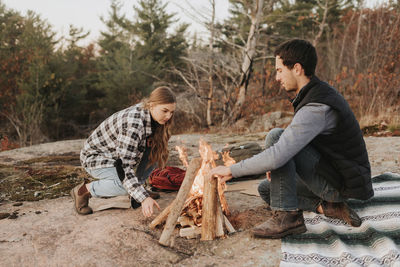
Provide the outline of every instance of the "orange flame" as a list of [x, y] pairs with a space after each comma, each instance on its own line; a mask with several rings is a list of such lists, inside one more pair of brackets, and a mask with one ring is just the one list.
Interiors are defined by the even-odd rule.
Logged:
[[199, 152], [202, 159], [202, 163], [200, 168], [194, 180], [191, 190], [191, 194], [201, 196], [203, 193], [204, 181], [204, 177], [208, 177], [211, 169], [212, 165], [215, 165], [214, 158], [214, 154], [210, 145], [202, 139], [200, 139], [199, 142]]
[[187, 151], [186, 147], [182, 146], [175, 146], [175, 148], [178, 152], [179, 156], [179, 158], [182, 162], [185, 167], [187, 168], [188, 166], [188, 158]]
[[236, 163], [236, 161], [229, 155], [229, 151], [224, 151], [226, 152], [222, 152], [222, 159], [223, 161], [225, 166], [230, 166]]
[[[185, 208], [182, 214], [191, 217], [196, 225], [201, 226], [202, 201], [204, 186], [204, 181], [205, 177], [209, 177], [211, 168], [217, 167], [216, 166], [215, 160], [219, 158], [218, 154], [212, 150], [211, 146], [206, 142], [202, 139], [199, 140], [199, 152], [202, 159], [201, 166], [195, 178], [188, 198], [185, 203]], [[226, 184], [218, 183], [219, 199], [223, 210], [226, 215], [229, 215], [229, 211], [227, 203], [223, 193], [226, 188]], [[229, 156], [229, 152], [225, 152], [223, 155], [223, 159], [225, 166], [229, 166], [235, 163], [235, 160]], [[179, 159], [180, 158], [183, 162], [181, 155], [185, 155], [186, 149], [181, 147], [176, 147], [180, 155]], [[186, 154], [183, 158], [187, 158]], [[180, 152], [181, 150], [185, 152]]]

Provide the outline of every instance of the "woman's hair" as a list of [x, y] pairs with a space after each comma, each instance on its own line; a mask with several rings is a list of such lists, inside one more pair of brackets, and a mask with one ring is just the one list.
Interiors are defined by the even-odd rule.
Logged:
[[[164, 168], [166, 164], [168, 157], [168, 141], [171, 135], [169, 130], [173, 117], [169, 120], [163, 125], [155, 123], [156, 127], [152, 127], [152, 135], [148, 138], [151, 149], [149, 159], [149, 164], [157, 163], [159, 168]], [[150, 105], [156, 106], [162, 104], [169, 104], [176, 103], [176, 99], [174, 94], [170, 88], [164, 86], [161, 86], [152, 91], [149, 97], [143, 101], [145, 109], [150, 110]]]

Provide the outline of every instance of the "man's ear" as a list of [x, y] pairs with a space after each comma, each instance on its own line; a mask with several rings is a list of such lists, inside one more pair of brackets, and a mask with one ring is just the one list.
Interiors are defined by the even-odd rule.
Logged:
[[304, 74], [304, 70], [301, 64], [300, 63], [296, 63], [293, 67], [294, 69], [296, 74], [302, 76], [300, 75]]

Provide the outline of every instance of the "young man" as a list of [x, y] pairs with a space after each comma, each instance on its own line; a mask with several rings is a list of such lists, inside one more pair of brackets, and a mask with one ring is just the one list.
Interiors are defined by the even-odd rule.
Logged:
[[221, 177], [222, 182], [232, 178], [268, 172], [267, 179], [260, 184], [258, 189], [261, 196], [269, 205], [272, 209], [271, 216], [262, 224], [255, 227], [252, 231], [255, 236], [270, 238], [279, 238], [291, 234], [298, 234], [306, 231], [302, 210], [322, 213], [329, 217], [340, 219], [355, 227], [359, 227], [362, 222], [358, 215], [346, 205], [346, 199], [351, 198], [363, 200], [371, 198], [374, 193], [372, 187], [370, 165], [364, 140], [358, 123], [346, 100], [333, 88], [326, 83], [319, 80], [314, 74], [317, 62], [317, 56], [315, 48], [307, 41], [295, 39], [282, 44], [275, 50], [276, 64], [276, 79], [292, 97], [291, 101], [295, 112], [292, 122], [286, 129], [272, 129], [266, 137], [266, 150], [250, 158], [228, 167], [220, 166], [213, 169], [210, 174]]

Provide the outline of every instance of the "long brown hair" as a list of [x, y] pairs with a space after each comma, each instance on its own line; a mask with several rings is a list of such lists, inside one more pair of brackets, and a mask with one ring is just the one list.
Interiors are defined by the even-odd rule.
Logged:
[[[157, 124], [150, 137], [148, 137], [151, 150], [149, 157], [149, 164], [157, 163], [159, 168], [164, 168], [166, 164], [168, 157], [168, 141], [171, 135], [169, 130], [172, 122], [173, 116], [163, 125]], [[143, 101], [145, 109], [150, 110], [150, 105], [171, 104], [176, 103], [176, 99], [174, 94], [171, 89], [165, 86], [161, 86], [152, 91], [148, 99], [146, 99]]]

